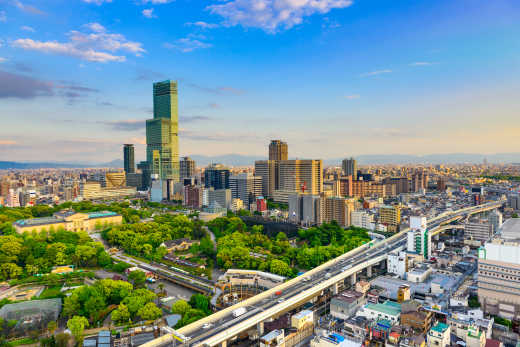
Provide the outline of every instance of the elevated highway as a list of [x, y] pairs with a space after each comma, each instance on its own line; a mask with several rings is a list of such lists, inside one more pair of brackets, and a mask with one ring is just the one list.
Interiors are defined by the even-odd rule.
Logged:
[[[372, 267], [386, 260], [388, 252], [405, 249], [407, 240], [408, 228], [390, 237], [379, 242], [374, 240], [323, 264], [307, 272], [303, 275], [288, 281], [278, 286], [182, 328], [177, 333], [184, 338], [183, 346], [197, 347], [202, 346], [226, 346], [228, 340], [249, 329], [256, 326], [260, 334], [263, 334], [263, 321], [302, 305], [327, 290], [337, 293], [339, 285], [344, 281], [356, 282], [356, 274], [365, 269], [370, 275]], [[503, 205], [504, 201], [499, 201], [478, 206], [474, 206], [443, 214], [428, 220], [428, 231], [434, 232], [443, 225], [472, 214], [494, 209]], [[145, 347], [170, 346], [174, 340], [173, 334], [167, 334], [144, 345]], [[233, 311], [241, 307], [247, 308], [247, 312], [237, 317], [233, 316]], [[277, 296], [275, 292], [283, 292]]]

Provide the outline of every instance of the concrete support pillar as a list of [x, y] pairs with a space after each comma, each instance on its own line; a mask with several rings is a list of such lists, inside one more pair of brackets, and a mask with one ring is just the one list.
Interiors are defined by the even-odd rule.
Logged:
[[368, 266], [366, 269], [367, 276], [368, 278], [372, 277], [372, 266]]
[[339, 292], [339, 283], [335, 283], [332, 287], [332, 291], [333, 295], [337, 295]]
[[257, 328], [259, 336], [260, 337], [262, 337], [264, 334], [264, 322], [261, 322], [257, 323]]
[[353, 273], [350, 278], [351, 278], [351, 285], [355, 285], [357, 281], [356, 273]]
[[227, 341], [223, 341], [222, 343], [221, 341], [220, 347], [227, 347]]

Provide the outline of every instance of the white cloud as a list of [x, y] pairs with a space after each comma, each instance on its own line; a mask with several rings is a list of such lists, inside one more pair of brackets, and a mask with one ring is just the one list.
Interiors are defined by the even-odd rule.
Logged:
[[345, 95], [345, 98], [351, 100], [355, 99], [359, 99], [360, 97], [360, 95], [358, 94], [352, 94], [350, 95]]
[[411, 66], [429, 66], [434, 64], [436, 63], [430, 62], [421, 61], [419, 62], [415, 62], [408, 64]]
[[100, 24], [96, 22], [92, 22], [84, 25], [84, 27], [89, 29], [94, 32], [101, 33], [106, 31], [106, 28]]
[[35, 32], [35, 29], [29, 26], [23, 26], [19, 28], [22, 29], [20, 30], [31, 32]]
[[37, 41], [30, 39], [18, 39], [13, 41], [12, 45], [19, 48], [47, 53], [66, 55], [76, 57], [86, 61], [107, 63], [105, 62], [122, 62], [126, 60], [126, 56], [113, 54], [113, 53], [123, 51], [139, 56], [146, 51], [142, 48], [142, 44], [138, 42], [128, 41], [122, 34], [112, 33], [107, 33], [105, 28], [98, 23], [90, 23], [84, 26], [93, 32], [87, 33], [76, 31], [70, 31], [67, 35], [70, 40], [66, 42], [50, 41]]
[[361, 76], [363, 77], [372, 76], [383, 74], [391, 73], [393, 71], [389, 69], [384, 69], [382, 70], [377, 70], [362, 74]]
[[171, 2], [175, 0], [142, 0], [143, 5], [144, 4], [149, 4], [147, 3], [154, 4], [166, 4]]
[[152, 8], [148, 9], [143, 9], [142, 14], [144, 17], [149, 18], [156, 18], [156, 14], [155, 16], [153, 12], [155, 10]]
[[241, 25], [244, 27], [253, 27], [260, 28], [270, 33], [273, 33], [280, 29], [289, 29], [303, 22], [303, 18], [318, 13], [324, 14], [336, 8], [346, 8], [354, 3], [350, 0], [232, 0], [224, 2], [226, 3], [211, 5], [206, 8], [213, 14], [217, 14], [223, 17], [226, 25]]
[[3, 57], [0, 57], [0, 63], [6, 62], [8, 59]]
[[182, 38], [177, 40], [173, 43], [166, 43], [165, 42], [164, 47], [171, 49], [176, 49], [184, 53], [192, 52], [193, 51], [199, 49], [209, 48], [213, 45], [209, 43], [203, 42], [199, 40], [187, 37], [186, 38]]
[[98, 5], [98, 6], [103, 4], [104, 3], [110, 3], [113, 1], [111, 0], [81, 0], [86, 3]]
[[205, 29], [211, 29], [219, 27], [219, 25], [214, 23], [209, 23], [202, 21], [198, 21], [196, 22], [190, 22], [186, 23], [186, 25], [191, 26], [196, 26]]
[[24, 12], [36, 15], [45, 15], [46, 13], [39, 9], [33, 6], [24, 4], [20, 1], [19, 0], [15, 0], [14, 3], [14, 4], [16, 7]]
[[7, 16], [5, 11], [0, 11], [0, 22], [6, 22], [7, 20]]

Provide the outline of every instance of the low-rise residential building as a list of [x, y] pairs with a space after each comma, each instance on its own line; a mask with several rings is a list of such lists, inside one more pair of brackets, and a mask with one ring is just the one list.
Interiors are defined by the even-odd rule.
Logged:
[[382, 304], [377, 304], [369, 303], [362, 307], [356, 314], [356, 315], [364, 317], [370, 320], [377, 320], [384, 319], [388, 320], [394, 324], [396, 324], [399, 322], [401, 311], [401, 304], [390, 301], [387, 301]]
[[284, 346], [284, 330], [280, 329], [281, 330], [274, 330], [265, 335], [265, 336], [261, 337], [260, 342], [260, 347], [269, 347], [280, 346]]
[[388, 254], [387, 263], [387, 272], [398, 275], [400, 278], [404, 278], [408, 270], [408, 261], [407, 257], [406, 252], [402, 251], [399, 252], [395, 251]]
[[348, 290], [335, 296], [331, 299], [330, 306], [330, 313], [333, 317], [344, 320], [354, 315], [355, 313], [366, 301], [363, 294], [356, 291]]
[[424, 265], [420, 266], [417, 266], [407, 273], [407, 280], [414, 283], [421, 283], [425, 281], [431, 274], [433, 270], [430, 266]]
[[450, 336], [451, 330], [449, 325], [442, 323], [438, 323], [428, 331], [427, 338], [427, 347], [445, 347], [450, 346], [450, 340], [451, 342]]
[[424, 310], [417, 302], [406, 302], [402, 304], [401, 321], [401, 325], [410, 327], [418, 331], [425, 333], [427, 333], [431, 326], [433, 315], [431, 311]]
[[426, 346], [426, 342], [425, 335], [423, 334], [418, 334], [416, 335], [409, 336], [403, 337], [402, 336], [399, 343], [399, 347], [424, 347]]
[[304, 310], [297, 313], [291, 317], [291, 327], [299, 330], [307, 324], [314, 324], [314, 316], [313, 311], [308, 310]]
[[484, 347], [486, 343], [486, 337], [484, 333], [477, 327], [473, 326], [469, 327], [468, 327], [466, 336], [465, 337], [466, 346], [469, 347]]

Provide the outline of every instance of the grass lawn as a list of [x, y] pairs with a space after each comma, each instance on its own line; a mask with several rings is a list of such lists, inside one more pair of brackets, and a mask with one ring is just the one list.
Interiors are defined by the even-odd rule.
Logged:
[[12, 347], [24, 345], [33, 344], [38, 342], [38, 340], [35, 340], [31, 338], [23, 338], [21, 339], [20, 339], [8, 342], [8, 346]]
[[51, 287], [48, 287], [42, 292], [38, 298], [39, 299], [46, 299], [62, 297], [63, 295], [64, 294], [60, 292], [61, 288], [61, 286], [55, 286]]

